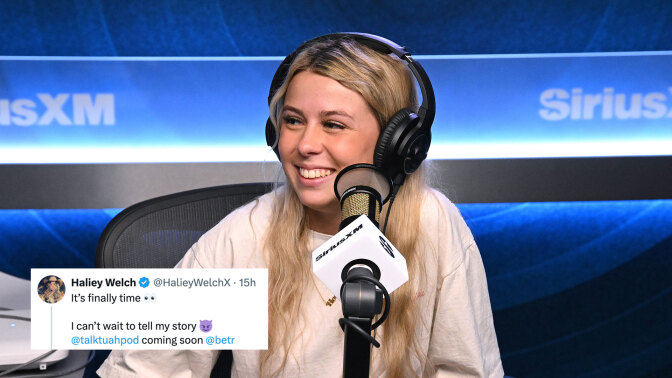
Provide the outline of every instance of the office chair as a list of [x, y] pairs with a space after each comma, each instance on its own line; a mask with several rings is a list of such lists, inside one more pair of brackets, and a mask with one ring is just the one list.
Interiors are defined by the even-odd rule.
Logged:
[[[211, 187], [176, 193], [147, 200], [128, 207], [113, 218], [104, 230], [99, 240], [96, 252], [95, 263], [96, 268], [173, 268], [192, 245], [206, 232], [233, 210], [270, 191], [273, 185], [269, 183], [246, 183]], [[218, 360], [210, 377], [231, 377], [232, 352], [227, 350], [221, 352]]]

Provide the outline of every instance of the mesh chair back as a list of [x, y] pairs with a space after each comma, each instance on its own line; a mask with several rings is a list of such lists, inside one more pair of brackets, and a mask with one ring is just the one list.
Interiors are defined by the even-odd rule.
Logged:
[[269, 183], [248, 183], [212, 187], [177, 193], [143, 201], [124, 210], [112, 219], [103, 232], [99, 241], [96, 253], [95, 266], [105, 268], [169, 268], [174, 266], [200, 237], [233, 210], [270, 191], [273, 186]]

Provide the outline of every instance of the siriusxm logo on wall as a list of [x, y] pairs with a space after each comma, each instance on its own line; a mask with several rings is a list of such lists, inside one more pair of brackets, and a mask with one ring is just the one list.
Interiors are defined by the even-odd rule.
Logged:
[[667, 88], [667, 92], [633, 93], [614, 93], [614, 88], [604, 88], [603, 92], [594, 94], [583, 94], [582, 88], [572, 88], [571, 96], [566, 90], [555, 88], [542, 92], [540, 100], [543, 108], [538, 112], [544, 120], [557, 121], [569, 118], [573, 120], [591, 120], [598, 118], [605, 120], [615, 119], [619, 120], [672, 118], [672, 106], [668, 106], [668, 96], [672, 95], [672, 86]]
[[38, 102], [30, 98], [12, 99], [0, 99], [0, 125], [5, 126], [13, 125], [22, 126], [46, 126], [54, 123], [58, 125], [114, 125], [115, 121], [114, 94], [70, 94], [60, 93], [53, 97], [47, 93], [37, 93]]
[[450, 60], [432, 59], [425, 63], [433, 80], [439, 86], [437, 120], [442, 131], [441, 140], [449, 145], [459, 157], [540, 157], [668, 155], [672, 153], [672, 54], [660, 53], [565, 54], [539, 55], [454, 57]]
[[[268, 112], [266, 101], [270, 80], [281, 58], [37, 58], [7, 57], [0, 60], [0, 163], [243, 161], [273, 160], [274, 156], [265, 145], [263, 130]], [[437, 107], [430, 158], [479, 158], [666, 155], [672, 154], [672, 53], [569, 54], [496, 56], [419, 56], [435, 87]]]

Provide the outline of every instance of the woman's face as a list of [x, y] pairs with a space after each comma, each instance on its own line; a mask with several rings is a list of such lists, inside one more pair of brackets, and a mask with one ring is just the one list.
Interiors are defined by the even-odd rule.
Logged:
[[368, 104], [360, 94], [343, 86], [333, 79], [308, 71], [303, 71], [293, 77], [288, 87], [280, 117], [279, 151], [286, 176], [298, 195], [300, 202], [314, 212], [337, 214], [341, 211], [334, 193], [334, 179], [339, 171], [348, 166], [357, 163], [372, 163], [375, 146], [380, 132], [376, 118]]
[[48, 287], [50, 291], [56, 291], [58, 287], [56, 283], [56, 282], [51, 281], [51, 283], [50, 281]]

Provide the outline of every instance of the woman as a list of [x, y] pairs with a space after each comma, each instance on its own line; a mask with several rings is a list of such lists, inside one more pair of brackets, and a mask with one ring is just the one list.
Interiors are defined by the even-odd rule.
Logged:
[[[340, 207], [333, 191], [335, 174], [354, 163], [372, 163], [377, 141], [382, 129], [395, 112], [403, 108], [417, 108], [414, 81], [406, 65], [396, 57], [380, 53], [348, 37], [334, 37], [315, 40], [302, 47], [292, 62], [284, 81], [270, 98], [270, 121], [278, 134], [277, 150], [288, 183], [232, 213], [199, 240], [177, 266], [184, 268], [236, 268], [269, 267], [269, 347], [267, 351], [234, 351], [233, 376], [337, 377], [342, 375], [343, 333], [338, 323], [342, 311], [327, 289], [311, 272], [311, 252], [337, 232], [340, 221]], [[483, 266], [471, 233], [455, 208], [443, 195], [425, 186], [423, 166], [405, 180], [391, 210], [386, 235], [407, 260], [410, 280], [392, 294], [391, 314], [376, 335], [383, 346], [372, 351], [371, 376], [398, 377], [440, 375], [501, 377], [503, 373], [492, 318]], [[216, 360], [217, 351], [138, 352], [112, 353], [99, 372], [102, 376], [116, 376], [124, 370], [142, 375], [207, 376]]]
[[41, 299], [47, 303], [56, 303], [60, 301], [63, 296], [63, 292], [61, 291], [62, 281], [61, 279], [51, 275], [48, 279], [44, 277], [43, 282], [44, 286], [40, 286], [43, 290], [39, 295]]

